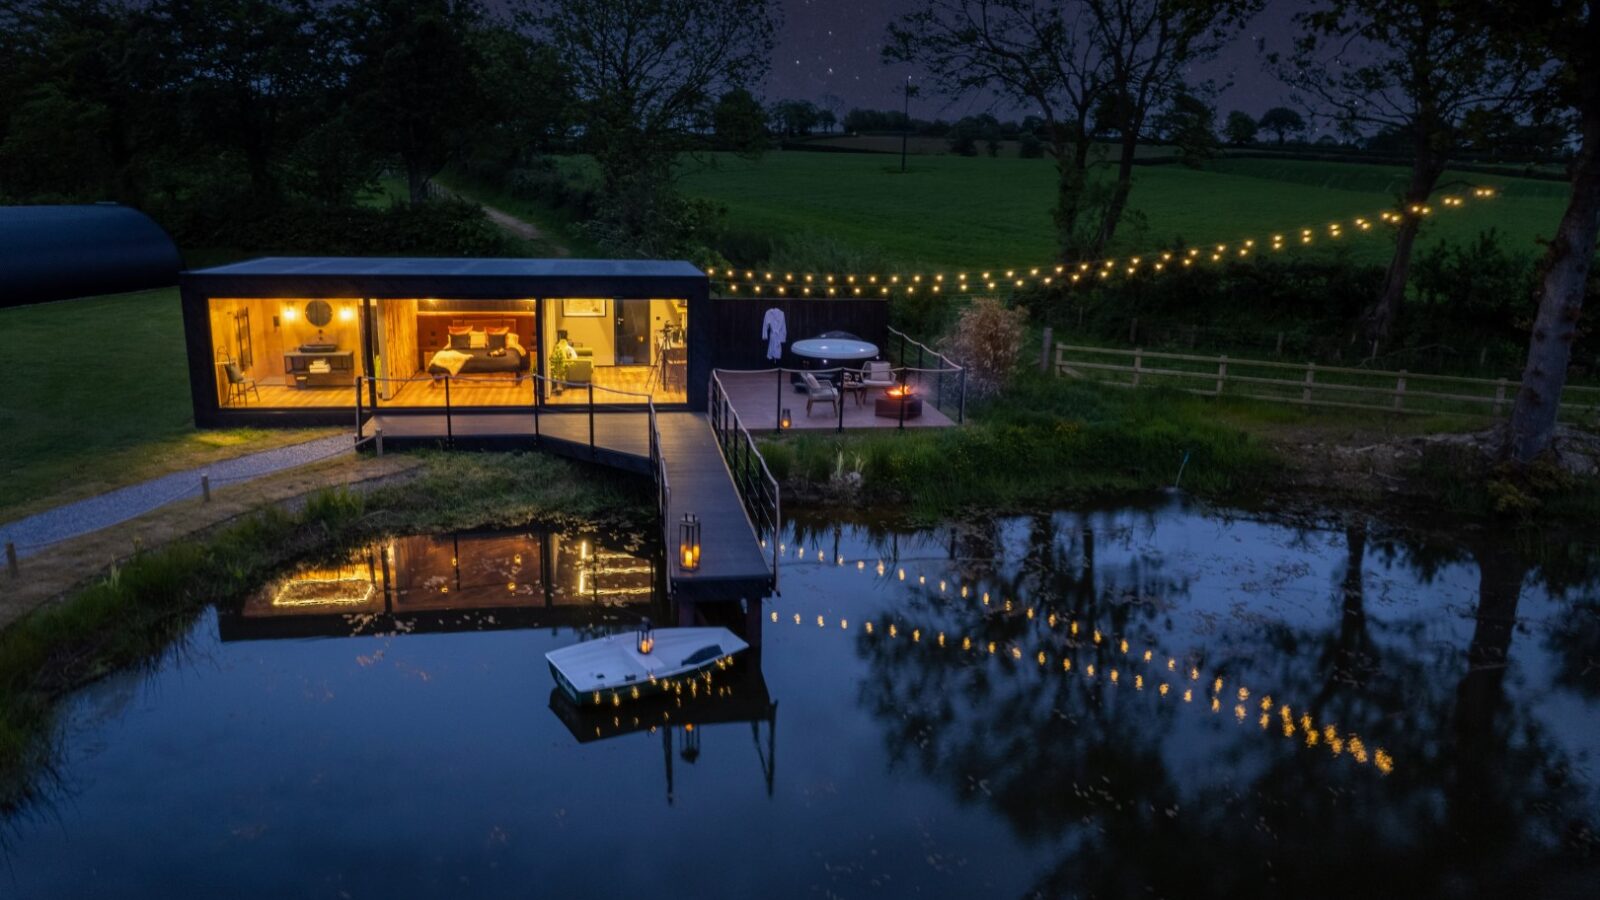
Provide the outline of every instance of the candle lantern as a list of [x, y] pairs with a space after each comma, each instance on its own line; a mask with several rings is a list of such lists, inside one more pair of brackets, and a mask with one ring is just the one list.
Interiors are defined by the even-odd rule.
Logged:
[[679, 556], [680, 570], [694, 572], [699, 567], [701, 551], [701, 524], [698, 516], [692, 513], [686, 513], [680, 523], [679, 534]]
[[642, 621], [636, 634], [637, 642], [637, 652], [642, 655], [647, 655], [652, 652], [654, 643], [652, 621], [646, 616]]
[[779, 424], [780, 429], [787, 429], [791, 428], [792, 420], [790, 409], [786, 407], [781, 409]]

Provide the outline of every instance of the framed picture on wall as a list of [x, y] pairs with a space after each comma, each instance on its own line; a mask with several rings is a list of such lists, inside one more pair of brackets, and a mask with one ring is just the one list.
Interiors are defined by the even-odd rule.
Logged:
[[565, 317], [605, 317], [607, 310], [607, 300], [602, 298], [564, 298], [562, 312]]

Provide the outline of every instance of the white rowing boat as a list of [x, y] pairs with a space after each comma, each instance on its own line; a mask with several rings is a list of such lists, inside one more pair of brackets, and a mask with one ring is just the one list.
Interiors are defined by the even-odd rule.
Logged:
[[732, 664], [733, 658], [750, 645], [725, 627], [693, 627], [652, 629], [647, 621], [636, 633], [614, 635], [551, 651], [545, 655], [558, 686], [572, 701], [586, 705], [615, 705], [662, 690], [699, 690], [701, 680]]

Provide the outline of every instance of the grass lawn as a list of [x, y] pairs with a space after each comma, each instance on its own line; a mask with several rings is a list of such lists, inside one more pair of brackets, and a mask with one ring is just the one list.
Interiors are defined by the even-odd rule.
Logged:
[[13, 373], [0, 400], [0, 473], [0, 520], [6, 520], [148, 478], [271, 447], [297, 442], [332, 430], [194, 429], [179, 303], [176, 288], [89, 298], [0, 310], [0, 357], [27, 363]]
[[[974, 269], [1044, 265], [1052, 261], [1054, 238], [1050, 215], [1055, 174], [1050, 160], [919, 155], [901, 175], [898, 159], [882, 155], [772, 152], [753, 162], [728, 154], [713, 154], [710, 166], [697, 165], [683, 175], [683, 189], [727, 206], [730, 226], [779, 234], [822, 236], [907, 265]], [[1193, 243], [1229, 242], [1364, 216], [1370, 218], [1390, 206], [1405, 174], [1402, 168], [1361, 164], [1262, 159], [1223, 159], [1200, 171], [1174, 165], [1137, 167], [1130, 215], [1119, 234], [1117, 252], [1132, 253], [1157, 248], [1180, 238]], [[1537, 252], [1536, 238], [1551, 233], [1564, 207], [1567, 188], [1564, 183], [1448, 173], [1443, 180], [1493, 184], [1502, 193], [1493, 200], [1440, 211], [1426, 227], [1420, 246], [1439, 240], [1466, 241], [1492, 226], [1502, 233], [1509, 246]], [[1338, 241], [1357, 261], [1384, 262], [1389, 253], [1385, 229]]]

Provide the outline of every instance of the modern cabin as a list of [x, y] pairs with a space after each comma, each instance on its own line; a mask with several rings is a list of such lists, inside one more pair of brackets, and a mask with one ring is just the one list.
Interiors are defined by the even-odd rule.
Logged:
[[711, 368], [707, 276], [687, 262], [624, 260], [365, 258], [265, 258], [181, 274], [180, 282], [195, 420], [202, 427], [238, 425], [348, 425], [357, 409], [430, 412], [445, 406], [468, 413], [582, 404], [596, 403], [704, 409]]

